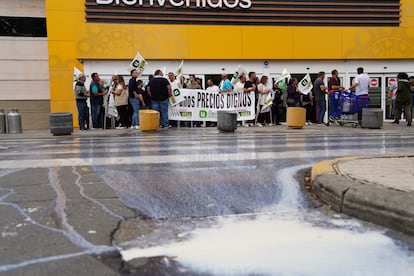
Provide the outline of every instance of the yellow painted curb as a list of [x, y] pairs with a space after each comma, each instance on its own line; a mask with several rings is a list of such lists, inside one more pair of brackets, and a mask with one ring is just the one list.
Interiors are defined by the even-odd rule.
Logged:
[[353, 156], [345, 157], [329, 160], [325, 160], [318, 163], [313, 166], [311, 170], [311, 183], [313, 182], [315, 178], [323, 174], [340, 174], [340, 173], [336, 168], [336, 164], [340, 162], [349, 161], [360, 159], [384, 158], [397, 158], [410, 157], [414, 157], [414, 154], [389, 154], [391, 155], [377, 156]]

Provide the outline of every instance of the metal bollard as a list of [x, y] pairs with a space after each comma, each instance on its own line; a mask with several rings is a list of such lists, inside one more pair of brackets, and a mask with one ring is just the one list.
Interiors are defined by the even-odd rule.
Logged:
[[7, 113], [7, 117], [8, 133], [11, 134], [22, 133], [21, 115], [18, 111], [17, 109], [12, 109]]
[[6, 133], [6, 115], [3, 109], [0, 109], [0, 134], [2, 134]]

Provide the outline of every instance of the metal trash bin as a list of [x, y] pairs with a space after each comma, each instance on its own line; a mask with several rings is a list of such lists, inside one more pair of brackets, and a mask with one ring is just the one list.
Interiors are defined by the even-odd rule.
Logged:
[[21, 115], [18, 111], [18, 109], [11, 109], [7, 114], [7, 119], [8, 133], [11, 134], [22, 133], [22, 126], [21, 119]]
[[0, 134], [2, 134], [6, 133], [6, 115], [4, 109], [0, 109]]
[[364, 128], [378, 129], [383, 127], [383, 110], [379, 108], [363, 108], [362, 110], [362, 114], [361, 127]]
[[50, 126], [50, 131], [53, 135], [57, 136], [58, 135], [71, 135], [72, 132], [73, 134], [73, 117], [71, 112], [58, 112], [56, 113], [51, 113], [49, 114]]
[[218, 111], [217, 114], [217, 127], [220, 131], [229, 132], [234, 132], [237, 128], [237, 113], [233, 113], [225, 111]]

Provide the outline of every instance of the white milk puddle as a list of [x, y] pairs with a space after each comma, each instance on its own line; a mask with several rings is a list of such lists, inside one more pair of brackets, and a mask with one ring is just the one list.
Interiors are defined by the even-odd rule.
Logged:
[[272, 214], [259, 215], [252, 218], [246, 217], [221, 218], [216, 227], [196, 230], [190, 233], [188, 240], [172, 243], [168, 245], [141, 249], [137, 248], [128, 249], [121, 252], [125, 261], [143, 257], [166, 256], [174, 256], [178, 262], [191, 269], [198, 272], [204, 272], [216, 275], [239, 275], [254, 274], [283, 275], [414, 275], [414, 259], [413, 252], [398, 247], [393, 240], [380, 232], [365, 229], [355, 220], [329, 219], [315, 211], [310, 213], [300, 207], [300, 196], [298, 183], [292, 176], [298, 167], [279, 171], [279, 182], [283, 177], [283, 183], [278, 183], [285, 186], [287, 191], [281, 192], [287, 197], [278, 205], [274, 206]]

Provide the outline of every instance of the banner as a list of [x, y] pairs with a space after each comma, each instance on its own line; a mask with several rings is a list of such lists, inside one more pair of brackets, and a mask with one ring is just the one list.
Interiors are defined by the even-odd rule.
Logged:
[[186, 121], [210, 121], [214, 122], [217, 121], [217, 111], [221, 110], [231, 112], [237, 113], [237, 120], [253, 120], [255, 117], [255, 92], [246, 93], [240, 92], [229, 92], [223, 93], [213, 92], [209, 92], [205, 90], [183, 89], [174, 89], [179, 90], [180, 96], [185, 99], [181, 102], [173, 106], [170, 106], [169, 113], [169, 120]]
[[313, 85], [309, 73], [307, 73], [304, 78], [300, 81], [298, 85], [298, 89], [301, 93], [306, 95], [310, 93], [313, 88]]
[[144, 58], [143, 58], [139, 52], [138, 51], [134, 59], [131, 61], [130, 66], [130, 70], [135, 69], [137, 69], [140, 74], [142, 74], [144, 71], [145, 67], [147, 63]]
[[273, 103], [274, 92], [273, 94], [273, 92], [269, 92], [266, 97], [265, 103], [262, 108], [260, 112], [260, 113], [264, 113], [269, 112]]

